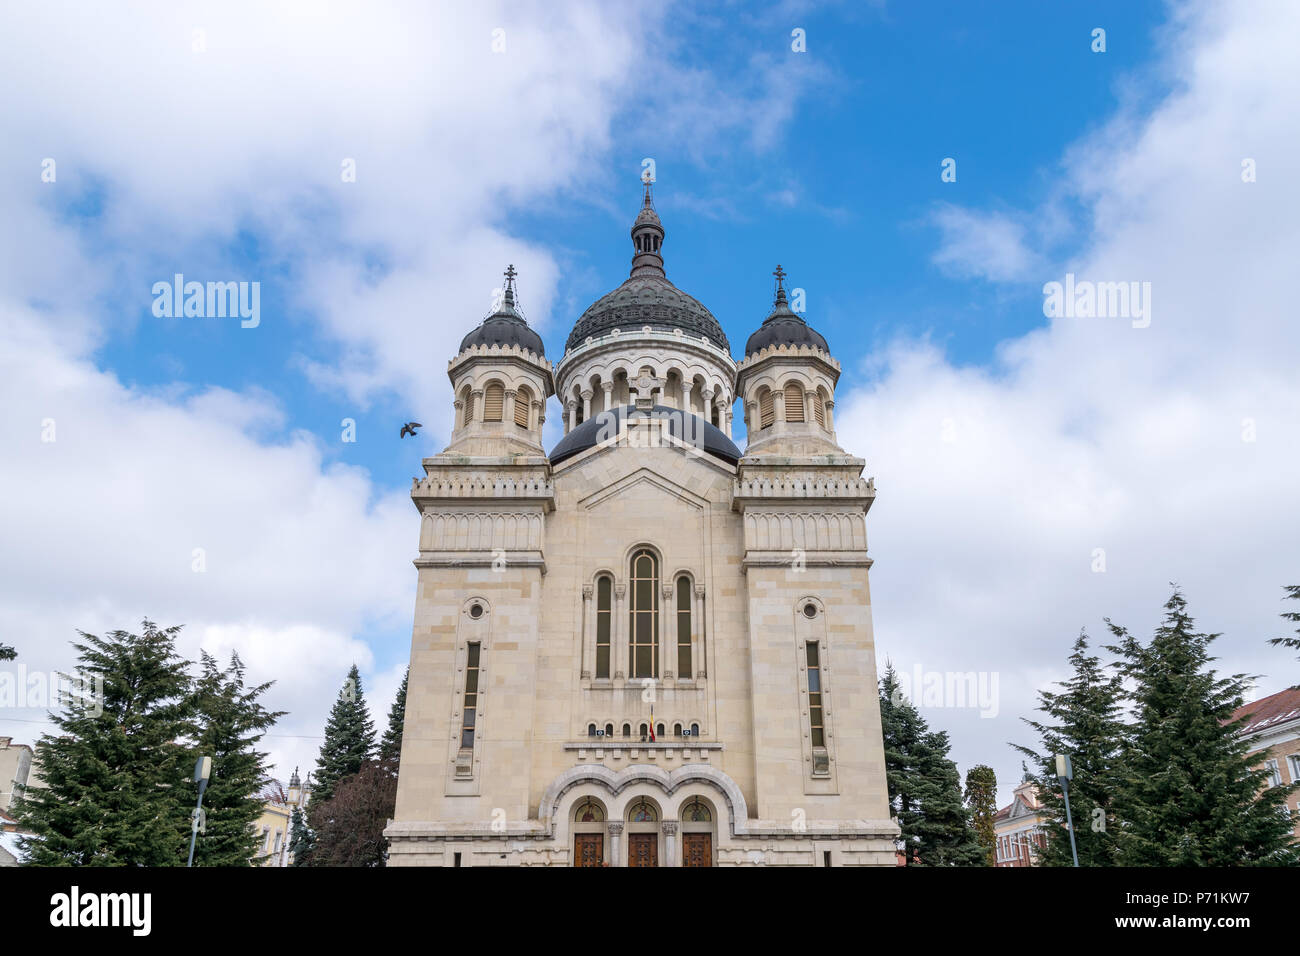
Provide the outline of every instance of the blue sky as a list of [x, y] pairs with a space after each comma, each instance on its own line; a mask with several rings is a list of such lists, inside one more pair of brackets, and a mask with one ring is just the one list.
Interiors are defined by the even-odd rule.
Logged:
[[[522, 6], [339, 5], [316, 17], [291, 4], [203, 4], [70, 15], [56, 5], [19, 4], [1, 44], [0, 203], [13, 227], [0, 249], [0, 297], [12, 460], [4, 486], [8, 523], [33, 545], [7, 559], [0, 626], [29, 638], [31, 667], [65, 666], [72, 628], [122, 627], [144, 615], [185, 623], [194, 646], [241, 650], [290, 711], [274, 759], [307, 765], [331, 693], [354, 658], [374, 677], [376, 711], [385, 713], [408, 652], [416, 522], [406, 493], [421, 456], [443, 448], [451, 416], [445, 361], [485, 312], [507, 262], [517, 265], [522, 307], [556, 361], [577, 315], [626, 276], [642, 159], [654, 158], [668, 277], [715, 313], [737, 353], [771, 306], [773, 266], [780, 261], [844, 368], [835, 409], [841, 444], [864, 457], [881, 493], [870, 519], [875, 623], [882, 662], [1001, 675], [1002, 711], [994, 720], [939, 707], [930, 719], [952, 732], [958, 764], [993, 763], [1005, 785], [1019, 767], [1008, 747], [1038, 688], [1059, 677], [1073, 635], [1109, 615], [1146, 631], [1175, 580], [1225, 639], [1232, 668], [1264, 674], [1263, 692], [1295, 682], [1263, 638], [1277, 635], [1280, 586], [1298, 580], [1289, 491], [1300, 405], [1293, 377], [1298, 341], [1274, 277], [1296, 253], [1297, 190], [1278, 174], [1300, 137], [1285, 104], [1300, 85], [1279, 40], [1296, 14], [1284, 2], [1224, 10], [1214, 3], [800, 3], [637, 8], [559, 3], [545, 16]], [[1042, 285], [1069, 272], [1155, 284], [1159, 315], [1145, 337], [1121, 324], [1052, 322], [1042, 314]], [[152, 316], [150, 286], [179, 272], [189, 279], [260, 281], [261, 322]], [[58, 445], [36, 445], [33, 421], [58, 418]], [[1259, 182], [1240, 182], [1242, 157], [1260, 160]], [[424, 422], [420, 440], [397, 440], [401, 422]], [[85, 566], [73, 589], [64, 583], [69, 553]], [[42, 158], [58, 159], [57, 183], [39, 181]], [[193, 547], [209, 552], [205, 575], [190, 572]], [[957, 160], [957, 182], [940, 181], [943, 158]], [[341, 442], [342, 419], [356, 419], [357, 442]], [[344, 159], [356, 159], [357, 182], [340, 181]], [[807, 52], [791, 51], [793, 29], [806, 31]], [[1106, 29], [1106, 52], [1091, 51], [1095, 27]], [[491, 30], [504, 29], [506, 50], [492, 52]], [[1101, 547], [1110, 570], [1091, 569]]]

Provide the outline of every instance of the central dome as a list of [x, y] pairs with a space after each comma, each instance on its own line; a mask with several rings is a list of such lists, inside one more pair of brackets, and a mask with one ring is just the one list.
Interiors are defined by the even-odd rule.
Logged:
[[575, 324], [566, 342], [565, 351], [569, 352], [590, 337], [601, 337], [617, 329], [630, 334], [647, 326], [658, 331], [680, 331], [694, 337], [702, 337], [729, 353], [729, 343], [719, 323], [699, 301], [680, 290], [667, 279], [660, 250], [665, 232], [652, 203], [650, 187], [647, 181], [643, 206], [635, 220], [631, 232], [635, 250], [630, 277], [623, 284], [588, 307]]
[[570, 351], [590, 337], [599, 337], [617, 329], [627, 332], [639, 331], [644, 326], [667, 331], [680, 329], [686, 334], [705, 337], [712, 343], [729, 352], [729, 343], [719, 323], [699, 301], [675, 287], [665, 276], [642, 275], [631, 277], [616, 289], [602, 297], [590, 306], [577, 321], [566, 342], [565, 351]]

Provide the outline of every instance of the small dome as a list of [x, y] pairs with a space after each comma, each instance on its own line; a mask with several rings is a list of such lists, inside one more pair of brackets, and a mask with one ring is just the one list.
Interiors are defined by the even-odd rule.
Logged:
[[460, 345], [461, 353], [471, 346], [519, 346], [544, 358], [544, 345], [540, 336], [527, 325], [526, 321], [518, 311], [515, 303], [514, 282], [515, 270], [511, 265], [505, 273], [507, 282], [501, 306], [478, 326], [463, 338]]
[[555, 465], [601, 443], [617, 434], [624, 418], [651, 417], [667, 420], [669, 434], [676, 438], [702, 447], [704, 451], [732, 464], [739, 462], [741, 453], [732, 441], [719, 429], [699, 416], [666, 406], [656, 405], [648, 410], [639, 410], [630, 405], [614, 408], [598, 413], [569, 432], [549, 453], [550, 464]]
[[782, 283], [785, 273], [778, 264], [777, 270], [778, 288], [773, 310], [758, 329], [746, 340], [745, 357], [749, 356], [771, 346], [788, 345], [792, 346], [809, 345], [829, 353], [829, 347], [824, 337], [812, 328], [789, 307]]

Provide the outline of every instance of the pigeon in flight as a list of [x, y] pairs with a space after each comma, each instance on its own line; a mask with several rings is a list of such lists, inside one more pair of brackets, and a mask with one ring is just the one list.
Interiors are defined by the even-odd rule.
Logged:
[[409, 422], [404, 424], [400, 432], [399, 438], [405, 438], [408, 434], [415, 438], [417, 429], [423, 426], [421, 423]]

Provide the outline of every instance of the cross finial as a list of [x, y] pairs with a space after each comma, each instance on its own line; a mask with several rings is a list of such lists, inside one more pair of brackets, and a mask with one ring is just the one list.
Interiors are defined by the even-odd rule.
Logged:
[[785, 292], [783, 286], [783, 280], [787, 274], [779, 263], [773, 273], [777, 281], [777, 287], [776, 302], [780, 303], [786, 300]]
[[514, 280], [517, 273], [513, 264], [509, 264], [505, 273], [506, 285], [503, 297], [505, 307], [513, 308], [515, 304], [514, 285]]

